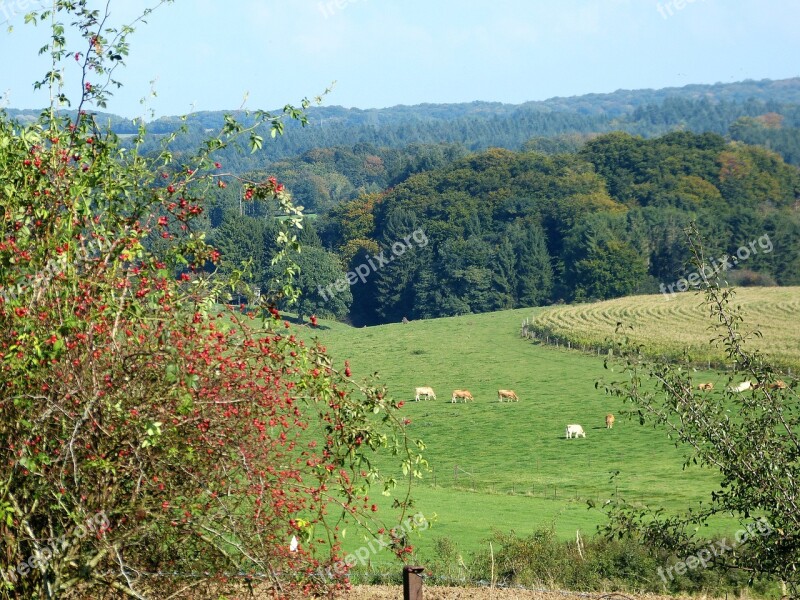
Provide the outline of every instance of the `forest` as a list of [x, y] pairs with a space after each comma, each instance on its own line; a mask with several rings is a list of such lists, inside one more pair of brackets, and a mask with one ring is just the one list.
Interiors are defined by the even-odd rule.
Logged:
[[[697, 222], [713, 257], [729, 256], [755, 240], [768, 238], [774, 249], [752, 254], [724, 276], [738, 285], [790, 285], [800, 283], [800, 79], [754, 81], [653, 90], [621, 91], [513, 105], [487, 102], [408, 106], [366, 110], [329, 106], [309, 107], [306, 120], [285, 123], [291, 134], [268, 140], [267, 152], [252, 153], [230, 146], [218, 154], [226, 184], [207, 190], [211, 203], [196, 225], [223, 254], [222, 270], [232, 274], [244, 269], [242, 281], [254, 290], [268, 294], [276, 274], [295, 263], [302, 297], [292, 309], [302, 317], [314, 314], [362, 325], [567, 302], [577, 302], [664, 291], [687, 272], [688, 251], [683, 231], [690, 222]], [[300, 240], [305, 250], [272, 265], [281, 214], [245, 199], [247, 183], [273, 177], [282, 183], [308, 216]], [[180, 117], [165, 117], [146, 124], [142, 148], [155, 154], [166, 139], [177, 164], [199, 149], [208, 130], [224, 122], [223, 112], [202, 112]], [[136, 143], [138, 122], [100, 113], [94, 119], [109, 124], [123, 143]], [[32, 118], [31, 111], [7, 111], [20, 122]], [[234, 117], [251, 126], [254, 116], [240, 111]], [[424, 247], [408, 236], [426, 237]]]
[[[328, 207], [308, 223], [300, 239], [306, 248], [294, 258], [300, 267], [299, 286], [303, 293], [297, 312], [348, 320], [359, 325], [455, 315], [563, 302], [578, 302], [657, 292], [690, 272], [684, 230], [692, 221], [698, 224], [712, 257], [735, 256], [739, 247], [768, 239], [771, 249], [755, 247], [739, 265], [724, 274], [728, 281], [741, 285], [797, 285], [800, 280], [800, 170], [772, 151], [709, 133], [675, 132], [649, 139], [615, 131], [585, 140], [578, 150], [552, 153], [527, 148], [519, 151], [495, 148], [473, 154], [454, 146], [414, 146], [403, 152], [365, 147], [317, 149], [296, 161], [277, 163], [275, 173], [286, 179], [289, 190], [303, 169], [351, 173], [341, 181], [350, 192], [331, 198]], [[276, 266], [265, 263], [277, 228], [275, 215], [259, 214], [246, 205], [222, 198], [207, 220], [211, 238], [224, 255], [228, 269], [252, 259], [251, 286], [266, 287]], [[330, 285], [343, 279], [349, 282], [332, 294]]]

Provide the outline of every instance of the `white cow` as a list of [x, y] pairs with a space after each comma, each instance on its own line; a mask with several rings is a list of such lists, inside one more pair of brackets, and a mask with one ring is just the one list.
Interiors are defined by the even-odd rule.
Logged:
[[585, 431], [583, 429], [581, 425], [577, 424], [570, 424], [566, 426], [566, 438], [570, 439], [573, 437], [577, 438], [578, 437], [586, 437]]
[[415, 400], [419, 401], [421, 396], [425, 396], [427, 400], [428, 399], [433, 398], [435, 401], [436, 395], [431, 387], [416, 387], [415, 390]]
[[730, 391], [740, 393], [738, 392], [743, 392], [752, 389], [752, 384], [750, 380], [746, 380], [738, 384], [729, 388]]

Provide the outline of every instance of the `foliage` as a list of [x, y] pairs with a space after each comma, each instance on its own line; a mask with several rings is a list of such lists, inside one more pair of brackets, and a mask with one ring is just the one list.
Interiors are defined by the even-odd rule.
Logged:
[[[736, 537], [736, 544], [709, 557], [708, 567], [723, 569], [737, 568], [748, 572], [752, 579], [775, 577], [786, 583], [793, 598], [800, 594], [800, 545], [797, 538], [800, 527], [798, 488], [800, 447], [800, 417], [796, 379], [782, 380], [769, 355], [750, 348], [749, 340], [761, 333], [746, 331], [742, 309], [735, 304], [736, 290], [721, 287], [717, 279], [704, 280], [705, 299], [704, 304], [714, 332], [711, 343], [723, 347], [728, 361], [733, 367], [720, 397], [699, 391], [689, 366], [645, 358], [640, 345], [621, 340], [620, 345], [626, 379], [606, 386], [609, 392], [630, 402], [641, 423], [664, 426], [676, 445], [688, 447], [691, 453], [687, 461], [718, 471], [722, 478], [718, 489], [712, 492], [710, 501], [679, 515], [667, 516], [661, 511], [614, 502], [609, 507], [610, 523], [606, 530], [607, 535], [635, 535], [650, 545], [663, 548], [683, 557], [698, 555], [709, 541], [691, 533], [715, 515], [732, 514], [739, 518], [746, 535]], [[688, 235], [697, 268], [702, 272], [708, 260], [696, 229], [689, 229]], [[752, 383], [754, 388], [737, 391], [734, 387], [742, 379]], [[758, 518], [758, 531], [752, 529]]]
[[277, 237], [280, 227], [273, 217], [251, 217], [230, 212], [225, 214], [219, 227], [214, 229], [211, 242], [221, 255], [218, 269], [220, 273], [230, 276], [241, 272], [241, 281], [253, 289], [264, 290], [268, 289], [271, 266], [271, 259], [278, 251]]
[[[337, 256], [317, 246], [306, 246], [300, 252], [289, 255], [286, 260], [298, 266], [294, 284], [300, 295], [294, 302], [286, 303], [285, 308], [295, 310], [302, 321], [305, 316], [315, 315], [321, 318], [344, 319], [353, 300], [346, 274], [343, 270]], [[284, 260], [272, 266], [279, 274], [286, 264]]]
[[800, 171], [763, 149], [728, 142], [719, 135], [680, 132], [647, 141], [621, 132], [600, 136], [586, 142], [576, 154], [545, 155], [533, 152], [519, 153], [496, 149], [462, 158], [439, 168], [413, 175], [385, 193], [366, 194], [332, 208], [320, 220], [321, 237], [326, 246], [350, 261], [351, 268], [400, 239], [415, 227], [421, 228], [432, 241], [424, 250], [392, 261], [366, 285], [354, 287], [352, 322], [371, 324], [410, 318], [429, 318], [575, 300], [604, 299], [659, 290], [659, 283], [678, 280], [688, 258], [681, 229], [693, 219], [714, 243], [712, 250], [717, 257], [735, 254], [752, 242], [769, 239], [775, 251], [748, 253], [746, 268], [783, 286], [798, 280], [800, 221], [793, 204], [800, 191]]
[[[671, 558], [667, 552], [654, 546], [648, 546], [629, 536], [609, 540], [599, 535], [584, 537], [579, 532], [569, 541], [558, 539], [553, 529], [541, 527], [524, 536], [515, 533], [496, 530], [468, 565], [470, 581], [493, 581], [502, 586], [522, 585], [526, 587], [591, 591], [664, 592], [663, 583], [657, 569]], [[766, 585], [748, 589], [746, 573], [734, 570], [721, 575], [712, 571], [697, 569], [673, 578], [669, 589], [671, 593], [702, 593], [720, 596], [724, 593], [767, 592]], [[458, 561], [449, 558], [453, 562], [440, 565], [445, 570]], [[455, 548], [446, 556], [451, 557], [458, 552]]]
[[[315, 153], [319, 149], [336, 148], [323, 161], [340, 162], [333, 155], [367, 145], [379, 150], [366, 152], [383, 160], [386, 174], [401, 175], [389, 185], [405, 180], [405, 175], [434, 167], [429, 162], [439, 151], [417, 153], [413, 147], [408, 160], [386, 150], [400, 151], [401, 156], [409, 146], [452, 144], [472, 153], [494, 147], [517, 150], [533, 139], [530, 148], [549, 153], [575, 150], [575, 140], [618, 130], [651, 138], [673, 131], [709, 132], [763, 145], [781, 153], [786, 161], [796, 165], [800, 86], [797, 78], [778, 81], [753, 81], [652, 90], [621, 90], [608, 94], [595, 94], [514, 105], [484, 102], [406, 106], [367, 110], [328, 106], [313, 108], [308, 114], [310, 127], [296, 128], [286, 124], [292, 134], [277, 141], [268, 157], [261, 154], [241, 155], [231, 152], [223, 154], [224, 163], [240, 174], [268, 169], [277, 161]], [[346, 171], [358, 161], [345, 160], [350, 166], [326, 165], [320, 170], [297, 165], [279, 174], [301, 203], [316, 209], [315, 201], [362, 188], [362, 179], [376, 176], [372, 164], [352, 180]], [[158, 137], [188, 126], [188, 136], [181, 147], [189, 152], [203, 143], [205, 131], [218, 129], [223, 123], [224, 112], [202, 111], [185, 117], [163, 117], [149, 123], [148, 130], [153, 134], [145, 148], [157, 148]], [[128, 120], [103, 114], [103, 120], [110, 120], [117, 134], [137, 133]], [[760, 128], [765, 116], [774, 113], [783, 117], [783, 128], [769, 128], [766, 136]], [[13, 111], [21, 119], [36, 119], [29, 111]], [[749, 128], [747, 119], [756, 119], [757, 128]], [[327, 177], [332, 170], [340, 177]], [[543, 138], [554, 141], [542, 145]], [[397, 168], [403, 162], [410, 168]], [[328, 186], [338, 178], [338, 185]]]
[[[305, 99], [299, 109], [288, 105], [281, 116], [255, 112], [247, 126], [229, 116], [217, 137], [209, 138], [197, 155], [177, 161], [167, 140], [156, 156], [141, 153], [142, 128], [131, 146], [123, 148], [115, 135], [101, 130], [87, 108], [104, 105], [111, 95], [103, 80], [127, 53], [128, 25], [115, 32], [106, 15], [89, 9], [86, 2], [56, 2], [53, 9], [29, 15], [29, 21], [51, 21], [52, 37], [47, 47], [55, 66], [41, 85], [61, 86], [58, 64], [74, 58], [82, 64], [82, 96], [73, 120], [53, 106], [27, 125], [0, 119], [0, 186], [4, 218], [0, 227], [0, 488], [0, 534], [3, 540], [2, 598], [98, 597], [113, 593], [137, 598], [162, 597], [191, 588], [220, 593], [247, 585], [283, 595], [296, 588], [309, 592], [346, 585], [346, 568], [321, 577], [341, 556], [341, 539], [348, 524], [357, 523], [376, 529], [371, 485], [389, 494], [397, 482], [394, 468], [384, 477], [372, 463], [380, 448], [397, 458], [409, 479], [418, 476], [426, 464], [405, 434], [405, 425], [383, 388], [353, 386], [349, 365], [338, 367], [319, 343], [301, 341], [273, 307], [261, 322], [216, 305], [237, 282], [203, 270], [221, 259], [196, 226], [206, 209], [205, 195], [229, 178], [212, 154], [244, 138], [255, 151], [263, 145], [259, 127], [281, 134], [285, 119], [304, 119]], [[277, 180], [243, 181], [243, 201], [272, 203], [285, 215], [272, 258], [278, 262], [295, 249], [302, 215]], [[290, 268], [281, 275], [281, 295], [293, 297]], [[72, 20], [81, 40], [75, 48], [61, 20]], [[408, 506], [407, 494], [394, 501], [402, 516]], [[401, 556], [410, 551], [399, 539], [391, 542]]]

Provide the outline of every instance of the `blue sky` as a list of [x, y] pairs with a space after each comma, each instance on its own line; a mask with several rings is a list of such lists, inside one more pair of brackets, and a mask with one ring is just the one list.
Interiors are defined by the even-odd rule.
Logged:
[[[118, 77], [126, 86], [117, 92], [108, 110], [129, 117], [187, 113], [193, 110], [218, 110], [239, 108], [247, 94], [246, 107], [272, 109], [318, 94], [336, 80], [334, 91], [326, 97], [325, 104], [364, 108], [432, 102], [500, 101], [510, 103], [609, 91], [798, 76], [800, 4], [797, 0], [178, 0], [155, 11], [131, 38], [131, 55]], [[6, 93], [5, 106], [36, 109], [49, 103], [47, 91], [32, 92], [32, 81], [46, 72], [48, 65], [36, 53], [46, 41], [47, 28], [24, 25], [23, 14], [45, 0], [0, 0], [0, 52], [2, 56], [0, 93]], [[124, 23], [155, 2], [142, 0], [111, 0], [113, 24]], [[75, 98], [81, 86], [73, 65], [66, 73], [66, 92]]]

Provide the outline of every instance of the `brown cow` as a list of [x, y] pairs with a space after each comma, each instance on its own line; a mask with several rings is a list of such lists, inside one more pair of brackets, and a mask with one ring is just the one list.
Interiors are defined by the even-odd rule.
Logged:
[[753, 389], [758, 389], [765, 388], [773, 390], [780, 389], [787, 389], [787, 384], [782, 380], [777, 380], [773, 383], [768, 384], [758, 383], [752, 385]]
[[498, 390], [498, 401], [503, 402], [505, 398], [511, 401], [519, 401], [518, 397], [513, 390]]
[[451, 403], [455, 403], [458, 399], [462, 399], [465, 403], [469, 400], [474, 401], [473, 397], [469, 391], [465, 390], [454, 390], [451, 399]]
[[714, 389], [714, 385], [712, 381], [707, 383], [701, 383], [697, 385], [698, 390], [703, 391], [710, 391]]
[[605, 418], [606, 428], [609, 429], [613, 428], [613, 425], [615, 421], [615, 419], [614, 415], [609, 413], [610, 414], [607, 414]]

